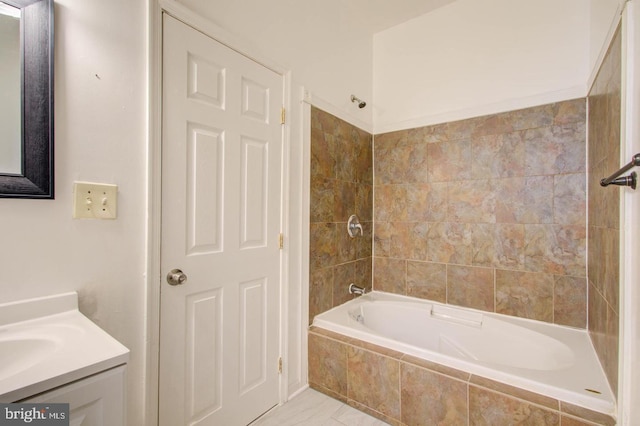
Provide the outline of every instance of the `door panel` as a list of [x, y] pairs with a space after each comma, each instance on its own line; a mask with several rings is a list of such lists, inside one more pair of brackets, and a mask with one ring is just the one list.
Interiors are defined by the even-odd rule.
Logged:
[[183, 284], [173, 286], [164, 281], [161, 285], [160, 397], [160, 425], [245, 425], [279, 402], [279, 344], [281, 180], [282, 131], [279, 119], [282, 102], [282, 77], [169, 16], [164, 16], [163, 44], [162, 240], [161, 259], [163, 276], [173, 269], [181, 269], [188, 278]]
[[215, 253], [222, 251], [223, 189], [223, 163], [224, 133], [221, 129], [210, 128], [192, 123], [187, 123], [187, 167], [188, 175], [187, 187], [189, 191], [187, 195], [187, 254], [193, 254]]
[[265, 247], [267, 243], [267, 233], [268, 189], [266, 185], [268, 181], [268, 142], [243, 137], [242, 144], [241, 216], [241, 248]]

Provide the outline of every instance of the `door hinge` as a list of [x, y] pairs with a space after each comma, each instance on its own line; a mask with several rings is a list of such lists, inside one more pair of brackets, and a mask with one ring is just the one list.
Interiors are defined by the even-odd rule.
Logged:
[[280, 233], [279, 238], [279, 249], [283, 249], [284, 247], [284, 238], [283, 233]]
[[278, 362], [278, 373], [281, 374], [282, 374], [283, 370], [283, 362], [282, 357], [279, 357]]
[[285, 124], [286, 120], [286, 109], [283, 107], [282, 106], [281, 113], [281, 124]]

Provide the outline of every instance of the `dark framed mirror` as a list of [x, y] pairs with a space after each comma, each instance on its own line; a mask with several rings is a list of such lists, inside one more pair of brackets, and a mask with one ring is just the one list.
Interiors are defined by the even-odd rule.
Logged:
[[[16, 25], [19, 29], [19, 46], [17, 46], [19, 59], [19, 89], [19, 94], [14, 97], [19, 99], [9, 105], [1, 104], [14, 96], [4, 96], [14, 90], [7, 85], [3, 89], [0, 98], [0, 111], [11, 111], [18, 107], [15, 132], [7, 130], [10, 126], [6, 125], [0, 126], [0, 152], [5, 157], [11, 155], [16, 157], [12, 162], [15, 166], [2, 166], [0, 161], [0, 197], [54, 199], [54, 124], [53, 120], [54, 104], [53, 90], [54, 22], [53, 0], [0, 0], [0, 8], [7, 10], [2, 14], [10, 17], [12, 8], [16, 10], [14, 17], [20, 20], [18, 24], [11, 23], [11, 19], [0, 19], [0, 25], [10, 21], [9, 27]], [[10, 147], [2, 151], [2, 144]], [[15, 152], [15, 154], [3, 154], [7, 152]], [[13, 49], [0, 46], [6, 50]]]

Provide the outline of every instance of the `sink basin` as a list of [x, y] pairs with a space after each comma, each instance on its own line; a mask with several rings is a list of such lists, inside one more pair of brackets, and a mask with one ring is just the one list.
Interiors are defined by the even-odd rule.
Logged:
[[16, 402], [41, 392], [126, 363], [128, 359], [129, 350], [114, 339], [78, 311], [76, 293], [65, 294], [0, 305], [0, 402]]
[[29, 337], [23, 335], [21, 336], [3, 337], [0, 341], [0, 381], [12, 375], [17, 374], [44, 360], [61, 347], [61, 342], [54, 339], [43, 337]]

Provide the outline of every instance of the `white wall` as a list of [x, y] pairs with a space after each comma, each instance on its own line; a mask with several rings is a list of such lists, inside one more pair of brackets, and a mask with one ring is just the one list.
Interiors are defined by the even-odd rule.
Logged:
[[482, 0], [458, 0], [453, 3], [382, 32], [374, 35], [374, 128], [376, 133], [460, 119], [514, 109], [586, 95], [586, 85], [589, 74], [589, 3], [582, 0]]
[[[77, 290], [81, 297], [81, 311], [132, 350], [128, 378], [129, 425], [140, 425], [144, 353], [145, 266], [146, 128], [146, 6], [144, 1], [116, 0], [55, 0], [55, 156], [56, 200], [30, 200], [0, 199], [0, 302]], [[72, 182], [76, 180], [119, 184], [118, 218], [112, 221], [72, 220]]]

